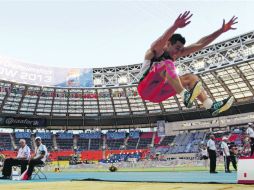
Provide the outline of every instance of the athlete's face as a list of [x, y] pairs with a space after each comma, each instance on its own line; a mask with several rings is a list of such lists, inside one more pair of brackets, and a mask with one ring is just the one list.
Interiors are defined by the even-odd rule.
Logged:
[[168, 46], [168, 50], [171, 55], [173, 55], [177, 54], [183, 50], [184, 46], [184, 44], [179, 41], [176, 42], [176, 43], [172, 45], [169, 41]]

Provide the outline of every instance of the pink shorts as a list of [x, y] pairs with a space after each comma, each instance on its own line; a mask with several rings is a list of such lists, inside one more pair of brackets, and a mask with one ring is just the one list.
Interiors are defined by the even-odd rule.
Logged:
[[171, 60], [166, 60], [155, 64], [152, 66], [149, 72], [145, 77], [139, 84], [137, 88], [139, 94], [143, 100], [148, 100], [152, 102], [158, 103], [163, 101], [171, 97], [176, 95], [176, 91], [173, 88], [169, 83], [165, 76], [165, 72], [173, 79], [177, 77], [176, 68], [174, 64]]

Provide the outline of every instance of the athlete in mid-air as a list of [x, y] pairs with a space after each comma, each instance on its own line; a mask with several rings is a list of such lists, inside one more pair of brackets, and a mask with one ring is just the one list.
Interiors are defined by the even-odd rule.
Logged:
[[145, 60], [141, 69], [141, 78], [138, 87], [138, 92], [142, 99], [151, 101], [152, 102], [161, 102], [177, 94], [180, 95], [186, 107], [190, 108], [196, 98], [201, 101], [204, 107], [211, 112], [212, 116], [217, 116], [218, 114], [227, 110], [230, 108], [234, 101], [234, 97], [229, 97], [221, 101], [213, 101], [207, 95], [198, 76], [190, 73], [178, 76], [174, 63], [175, 60], [179, 58], [200, 50], [215, 40], [219, 36], [227, 31], [234, 30], [233, 26], [237, 23], [237, 17], [233, 16], [227, 24], [224, 19], [221, 27], [211, 34], [202, 38], [197, 42], [186, 47], [184, 47], [185, 42], [185, 38], [180, 35], [175, 33], [178, 28], [183, 28], [189, 24], [192, 16], [188, 10], [178, 16], [173, 25], [164, 32], [164, 34], [155, 41], [145, 55]]

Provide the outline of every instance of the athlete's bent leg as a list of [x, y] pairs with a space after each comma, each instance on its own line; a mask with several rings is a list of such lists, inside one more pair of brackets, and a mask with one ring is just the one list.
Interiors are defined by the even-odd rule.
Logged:
[[164, 72], [160, 74], [163, 78], [164, 76], [166, 80], [174, 89], [182, 98], [185, 106], [189, 108], [192, 107], [193, 103], [195, 99], [200, 93], [202, 86], [201, 82], [196, 83], [190, 91], [187, 91], [183, 86], [179, 77], [172, 68], [172, 66], [170, 65], [165, 65], [166, 67]]
[[[200, 95], [197, 97], [200, 102], [202, 102], [203, 106], [211, 112], [213, 116], [217, 116], [218, 114], [228, 110], [230, 108], [234, 101], [234, 99], [233, 97], [229, 97], [221, 101], [217, 101], [213, 102], [207, 95], [206, 91], [202, 88]], [[180, 76], [181, 84], [186, 88], [193, 88], [193, 86], [200, 80], [197, 75], [191, 74], [186, 74], [182, 76]]]

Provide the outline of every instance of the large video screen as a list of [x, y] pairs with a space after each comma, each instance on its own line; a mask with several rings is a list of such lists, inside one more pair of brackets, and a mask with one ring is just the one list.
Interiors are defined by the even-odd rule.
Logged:
[[47, 66], [25, 63], [9, 58], [0, 56], [0, 79], [4, 80], [9, 81], [27, 84], [43, 86], [68, 87], [93, 87], [93, 68], [69, 68], [47, 67]]

